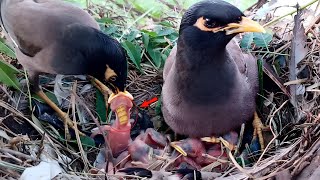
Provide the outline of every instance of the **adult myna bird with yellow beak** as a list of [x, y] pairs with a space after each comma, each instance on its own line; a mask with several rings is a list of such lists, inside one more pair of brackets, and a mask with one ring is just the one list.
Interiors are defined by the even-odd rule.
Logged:
[[18, 60], [28, 72], [30, 82], [33, 91], [41, 97], [47, 104], [51, 106], [64, 121], [72, 128], [73, 124], [68, 115], [60, 109], [46, 96], [39, 85], [39, 75], [43, 73], [70, 75], [86, 75], [108, 96], [108, 88], [112, 90], [109, 102], [120, 104], [118, 112], [123, 113], [119, 120], [128, 121], [127, 116], [123, 114], [129, 110], [123, 106], [129, 101], [122, 103], [116, 101], [117, 97], [122, 96], [133, 99], [131, 95], [125, 91], [125, 86], [127, 75], [127, 63], [125, 53], [120, 44], [120, 43], [100, 31], [99, 26], [95, 20], [85, 11], [75, 6], [60, 0], [0, 0], [1, 10], [1, 21], [3, 29], [8, 36], [8, 39], [12, 41], [16, 55]]
[[[205, 0], [195, 4], [186, 11], [182, 18], [179, 31], [179, 36], [176, 47], [174, 47], [166, 61], [163, 74], [164, 78], [164, 83], [162, 91], [162, 109], [164, 118], [166, 122], [176, 133], [198, 138], [203, 137], [221, 136], [241, 126], [241, 124], [249, 120], [255, 116], [254, 121], [254, 125], [258, 130], [262, 144], [261, 128], [259, 131], [261, 123], [255, 112], [255, 100], [258, 89], [258, 76], [256, 59], [250, 54], [243, 53], [235, 40], [232, 40], [237, 34], [245, 32], [265, 32], [264, 28], [257, 23], [247, 17], [236, 7], [224, 1], [218, 0]], [[210, 138], [203, 138], [204, 141], [215, 141], [218, 139]]]

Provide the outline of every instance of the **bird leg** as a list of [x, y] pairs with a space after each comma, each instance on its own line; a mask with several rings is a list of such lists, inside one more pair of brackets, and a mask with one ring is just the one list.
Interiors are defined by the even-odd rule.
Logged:
[[260, 146], [261, 146], [261, 150], [263, 151], [265, 147], [264, 140], [262, 132], [263, 129], [269, 129], [269, 127], [264, 126], [261, 121], [261, 120], [258, 116], [257, 112], [255, 112], [254, 115], [253, 126], [254, 128], [253, 139], [257, 137], [258, 135]]
[[[45, 93], [40, 89], [41, 90], [36, 91], [36, 94], [46, 102], [44, 103], [47, 103], [58, 115], [63, 121], [66, 127], [66, 125], [67, 125], [76, 131], [76, 130], [71, 119], [69, 118], [68, 114], [62, 111], [55, 103], [51, 101]], [[78, 130], [79, 134], [80, 135], [85, 136], [85, 134], [79, 131]], [[67, 127], [66, 130], [68, 129]]]
[[[70, 139], [68, 128], [67, 126], [68, 126], [76, 131], [76, 129], [73, 124], [72, 120], [69, 118], [68, 114], [62, 111], [52, 100], [48, 98], [48, 96], [44, 93], [39, 84], [39, 74], [35, 72], [32, 71], [27, 74], [29, 74], [29, 78], [28, 78], [30, 82], [32, 91], [36, 93], [40, 98], [54, 110], [63, 121], [65, 126], [65, 131], [67, 139]], [[84, 136], [86, 135], [78, 130], [79, 135]]]

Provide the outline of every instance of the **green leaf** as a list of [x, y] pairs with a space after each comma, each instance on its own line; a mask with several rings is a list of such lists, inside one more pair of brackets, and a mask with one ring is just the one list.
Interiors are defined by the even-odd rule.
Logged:
[[167, 43], [167, 41], [164, 37], [160, 36], [162, 37], [152, 38], [152, 42], [154, 42], [158, 44]]
[[273, 35], [269, 33], [246, 33], [242, 39], [240, 43], [240, 47], [244, 49], [251, 49], [251, 44], [254, 43], [257, 47], [261, 47], [265, 48], [269, 46], [267, 45], [271, 42], [272, 38]]
[[162, 95], [160, 95], [160, 99], [159, 97], [157, 104], [156, 102], [156, 105], [155, 109], [156, 115], [162, 115]]
[[253, 33], [246, 33], [243, 37], [240, 43], [240, 47], [244, 49], [251, 49], [251, 45], [253, 41]]
[[157, 32], [157, 36], [165, 36], [169, 35], [176, 32], [174, 31], [176, 30], [174, 30], [170, 28], [165, 28], [163, 29], [162, 29]]
[[95, 147], [95, 142], [91, 137], [85, 136], [80, 136], [80, 140], [83, 146], [94, 147]]
[[273, 35], [269, 33], [252, 33], [254, 34], [253, 41], [256, 45], [256, 46], [265, 48], [269, 46], [267, 45], [271, 42]]
[[259, 94], [262, 96], [259, 96], [259, 108], [262, 108], [264, 100], [264, 92], [263, 88], [264, 90], [263, 85], [264, 87], [263, 82], [264, 84], [263, 79], [263, 60], [259, 59], [257, 61], [258, 70], [259, 86]]
[[165, 27], [169, 27], [174, 28], [173, 24], [171, 22], [167, 21], [162, 21], [164, 22], [160, 22], [159, 24], [165, 26]]
[[98, 19], [95, 20], [99, 23], [110, 24], [114, 24], [113, 23], [112, 19], [105, 17], [102, 18]]
[[126, 41], [130, 41], [130, 42], [134, 40], [140, 32], [141, 31], [135, 30], [131, 30], [133, 31], [129, 31], [131, 32], [128, 34], [126, 39], [128, 40]]
[[156, 50], [150, 46], [147, 48], [148, 53], [152, 59], [153, 62], [156, 66], [157, 67], [159, 68], [161, 65], [161, 54], [159, 50]]
[[0, 38], [0, 52], [1, 52], [12, 58], [16, 58], [15, 53], [4, 41], [4, 39]]
[[127, 51], [128, 55], [129, 56], [131, 61], [133, 62], [140, 72], [142, 71], [141, 68], [141, 55], [142, 55], [141, 51], [141, 47], [132, 43], [133, 42], [125, 41], [122, 44], [123, 48]]
[[[53, 93], [49, 92], [45, 92], [46, 96], [53, 102], [57, 105], [59, 105], [59, 103], [56, 97]], [[39, 101], [40, 102], [45, 103], [43, 99], [38, 96], [37, 94], [33, 94], [32, 97], [33, 98]]]
[[167, 57], [168, 57], [172, 49], [173, 48], [167, 48], [162, 50], [162, 55], [166, 56]]
[[102, 122], [106, 122], [106, 114], [107, 112], [103, 94], [99, 91], [96, 91], [96, 109], [97, 113], [100, 118], [100, 119]]
[[161, 57], [161, 64], [160, 68], [163, 68], [164, 65], [166, 60], [168, 57], [168, 56], [164, 51], [161, 55], [162, 59]]
[[175, 32], [167, 36], [166, 37], [166, 38], [173, 42], [175, 42], [178, 38], [179, 34], [176, 32]]
[[156, 37], [157, 35], [157, 33], [152, 31], [145, 30], [141, 30], [141, 32], [145, 33], [152, 37]]
[[109, 35], [113, 34], [114, 33], [118, 30], [118, 27], [114, 25], [110, 25], [110, 26], [103, 28], [103, 32]]
[[143, 0], [135, 0], [130, 2], [129, 3], [133, 5], [134, 8], [138, 11], [142, 13], [144, 13], [151, 9], [152, 7], [151, 13], [150, 11], [149, 15], [155, 18], [160, 18], [163, 13], [163, 10], [165, 6], [161, 3], [155, 0], [147, 0], [149, 1]]
[[5, 84], [10, 87], [14, 87], [15, 89], [20, 90], [20, 84], [17, 78], [16, 74], [20, 73], [20, 71], [15, 68], [11, 65], [5, 62], [0, 60], [0, 82]]
[[147, 48], [149, 46], [149, 42], [150, 38], [148, 34], [146, 33], [142, 33], [142, 40], [145, 48]]

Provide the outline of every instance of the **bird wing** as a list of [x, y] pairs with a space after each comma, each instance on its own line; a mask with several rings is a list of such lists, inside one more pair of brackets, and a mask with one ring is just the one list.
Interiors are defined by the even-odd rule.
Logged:
[[50, 46], [57, 38], [61, 36], [65, 27], [70, 24], [77, 23], [90, 26], [98, 29], [99, 27], [93, 18], [87, 13], [81, 9], [59, 0], [1, 0], [1, 20], [5, 30], [7, 32], [14, 43], [19, 48], [22, 53], [31, 57], [35, 56], [40, 51], [45, 47]]
[[232, 39], [227, 45], [226, 47], [229, 51], [232, 58], [235, 62], [238, 68], [240, 73], [246, 76], [247, 76], [247, 69], [244, 54], [238, 52], [242, 52], [242, 51], [239, 46], [236, 40], [234, 39]]
[[228, 52], [229, 51], [232, 58], [236, 64], [240, 73], [243, 75], [243, 78], [246, 78], [246, 82], [249, 83], [252, 89], [254, 94], [256, 94], [258, 90], [258, 74], [257, 61], [255, 57], [252, 54], [243, 52], [239, 46], [239, 45], [235, 39], [233, 39], [228, 43], [227, 48]]
[[177, 49], [177, 45], [175, 45], [172, 49], [167, 59], [166, 60], [163, 72], [163, 76], [164, 80], [164, 82], [166, 78], [171, 69], [172, 66], [175, 60], [176, 56]]

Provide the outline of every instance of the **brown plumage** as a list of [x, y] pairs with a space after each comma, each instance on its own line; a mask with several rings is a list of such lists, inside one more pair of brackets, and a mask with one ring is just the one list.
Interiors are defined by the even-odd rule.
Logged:
[[103, 82], [109, 80], [105, 78], [106, 64], [115, 72], [120, 82], [119, 87], [123, 92], [126, 76], [126, 68], [127, 66], [124, 52], [119, 43], [101, 32], [98, 23], [85, 11], [68, 3], [58, 0], [1, 0], [1, 21], [4, 29], [9, 35], [8, 39], [13, 42], [17, 58], [22, 65], [27, 69], [30, 79], [37, 89], [38, 84], [37, 80], [39, 74], [43, 73], [76, 75], [81, 74], [88, 74], [93, 76]]
[[[121, 91], [124, 92], [127, 75], [127, 63], [125, 53], [119, 42], [100, 31], [98, 23], [85, 11], [80, 8], [60, 0], [0, 0], [1, 12], [0, 10], [1, 22], [3, 29], [14, 48], [18, 60], [28, 72], [29, 80], [32, 85], [32, 90], [36, 93], [48, 104], [54, 109], [63, 120], [67, 122], [69, 126], [73, 127], [73, 123], [68, 117], [68, 115], [61, 110], [44, 94], [39, 85], [39, 75], [43, 73], [70, 75], [88, 75], [103, 92], [106, 96], [110, 91], [105, 85], [109, 86], [113, 93], [113, 99], [119, 95]], [[125, 96], [132, 100], [128, 93], [121, 93]]]
[[165, 121], [176, 133], [197, 137], [220, 135], [228, 132], [238, 127], [243, 123], [253, 117], [255, 110], [255, 99], [258, 89], [258, 80], [256, 59], [250, 54], [242, 52], [236, 41], [231, 39], [238, 33], [251, 31], [254, 32], [264, 32], [263, 28], [256, 23], [244, 17], [240, 10], [228, 3], [218, 0], [206, 0], [198, 3], [189, 8], [182, 19], [180, 27], [180, 35], [176, 47], [174, 47], [166, 62], [164, 69], [164, 83], [162, 91], [162, 108]]

